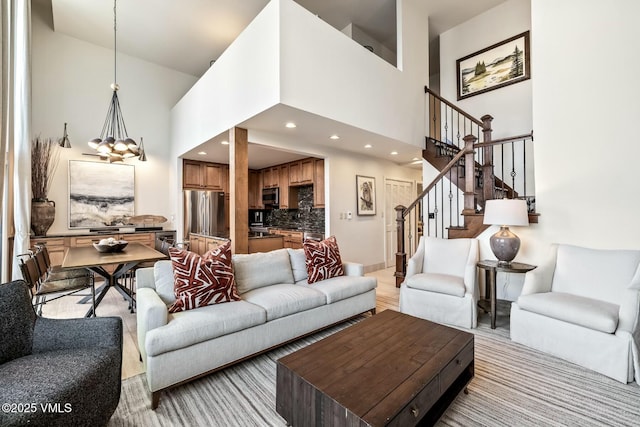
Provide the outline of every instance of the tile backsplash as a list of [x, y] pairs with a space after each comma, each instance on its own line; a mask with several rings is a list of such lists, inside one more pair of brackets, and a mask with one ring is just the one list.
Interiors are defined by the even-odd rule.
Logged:
[[265, 222], [265, 226], [293, 229], [302, 229], [306, 231], [311, 231], [324, 233], [325, 229], [325, 212], [324, 208], [313, 208], [313, 185], [298, 187], [298, 209], [275, 209], [266, 211]]

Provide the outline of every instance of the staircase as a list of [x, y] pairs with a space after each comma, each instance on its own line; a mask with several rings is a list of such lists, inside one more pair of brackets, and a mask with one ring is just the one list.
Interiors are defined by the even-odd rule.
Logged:
[[535, 200], [532, 183], [533, 171], [531, 159], [533, 133], [493, 140], [491, 123], [493, 119], [489, 114], [477, 119], [425, 87], [429, 124], [422, 157], [440, 172], [409, 207], [396, 206], [396, 218], [398, 233], [398, 249], [396, 255], [396, 286], [400, 287], [406, 271], [405, 224], [404, 218], [414, 209], [419, 208], [423, 215], [422, 235], [451, 238], [476, 237], [489, 226], [483, 224], [485, 201], [498, 198], [520, 198], [526, 200], [529, 208], [529, 223], [537, 223], [538, 216], [535, 212]]

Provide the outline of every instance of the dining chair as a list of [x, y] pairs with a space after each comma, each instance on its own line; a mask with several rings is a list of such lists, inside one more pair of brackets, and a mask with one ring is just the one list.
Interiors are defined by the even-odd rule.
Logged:
[[24, 279], [29, 285], [31, 292], [34, 308], [39, 316], [42, 312], [42, 306], [48, 302], [70, 295], [73, 295], [88, 288], [91, 292], [92, 311], [95, 318], [95, 284], [93, 273], [86, 269], [83, 274], [76, 277], [61, 278], [55, 274], [50, 275], [46, 270], [42, 270], [38, 266], [38, 259], [43, 255], [39, 255], [39, 250], [35, 250], [37, 252], [18, 255], [20, 268]]
[[65, 269], [60, 265], [52, 265], [48, 249], [46, 244], [39, 244], [35, 245], [36, 252], [32, 255], [35, 257], [38, 268], [41, 275], [46, 273], [48, 280], [56, 280], [67, 279], [85, 276], [87, 275], [87, 269], [83, 268], [73, 268]]

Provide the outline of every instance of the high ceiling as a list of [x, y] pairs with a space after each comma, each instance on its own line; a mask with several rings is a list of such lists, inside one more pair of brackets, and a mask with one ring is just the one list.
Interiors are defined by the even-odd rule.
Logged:
[[[117, 0], [118, 30], [118, 50], [133, 56], [199, 77], [206, 71], [211, 61], [216, 59], [270, 0]], [[393, 51], [396, 43], [395, 10], [396, 0], [295, 0], [301, 5], [337, 29], [344, 29], [349, 23], [353, 23]], [[56, 31], [108, 48], [113, 48], [113, 0], [50, 0], [52, 4], [54, 27]], [[425, 2], [430, 14], [430, 32], [433, 37], [504, 1], [500, 0], [415, 0]]]
[[[203, 74], [259, 12], [270, 0], [117, 0], [117, 51], [198, 77]], [[396, 52], [396, 0], [294, 0], [298, 3], [337, 29], [343, 29], [351, 22], [391, 50]], [[113, 19], [114, 0], [35, 0], [41, 2], [51, 2], [54, 30], [106, 48], [114, 48]], [[435, 36], [506, 0], [412, 0], [423, 1], [430, 14], [430, 38]], [[297, 129], [297, 137], [311, 142], [315, 139], [321, 144], [327, 144], [326, 132], [331, 126], [340, 128], [339, 124], [292, 109], [280, 108], [266, 113], [246, 126], [268, 132], [285, 133], [268, 119], [286, 114], [290, 120], [309, 123], [308, 130]], [[406, 164], [419, 154], [418, 148], [408, 152], [406, 145], [387, 140], [376, 150], [368, 150], [367, 154]], [[255, 156], [250, 152], [250, 167], [265, 167], [279, 159], [294, 160], [305, 153], [283, 153], [259, 147], [254, 147]], [[340, 133], [353, 135], [353, 148], [344, 138], [340, 143], [343, 149], [362, 152], [362, 141], [375, 140], [377, 136], [358, 130], [341, 127]], [[185, 155], [194, 159], [202, 148], [207, 148], [208, 156], [202, 160], [214, 161], [225, 156], [224, 148], [211, 142]], [[390, 151], [404, 148], [402, 155], [389, 159]], [[314, 134], [312, 129], [322, 129], [321, 134]]]

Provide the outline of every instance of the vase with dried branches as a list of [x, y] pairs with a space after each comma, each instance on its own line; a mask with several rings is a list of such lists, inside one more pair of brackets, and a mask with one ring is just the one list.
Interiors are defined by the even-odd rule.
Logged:
[[31, 181], [32, 195], [31, 218], [31, 228], [36, 236], [44, 236], [53, 223], [55, 218], [55, 202], [48, 200], [48, 195], [55, 172], [59, 162], [59, 144], [51, 138], [43, 139], [38, 136], [32, 140], [31, 147]]

